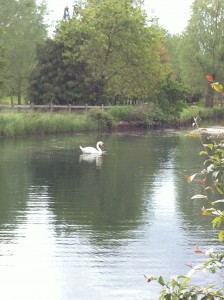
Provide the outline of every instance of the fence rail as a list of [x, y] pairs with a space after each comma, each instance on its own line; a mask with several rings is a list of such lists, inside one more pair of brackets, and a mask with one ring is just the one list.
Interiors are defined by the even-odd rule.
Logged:
[[95, 109], [97, 108], [100, 109], [106, 110], [111, 107], [109, 106], [103, 106], [105, 105], [97, 106], [91, 106], [87, 105], [87, 104], [83, 106], [75, 105], [70, 105], [72, 104], [66, 105], [55, 105], [51, 104], [47, 105], [36, 105], [32, 104], [28, 105], [19, 105], [11, 104], [6, 105], [4, 104], [0, 104], [0, 110], [7, 109], [14, 109], [20, 111], [25, 110], [23, 111], [34, 110], [41, 110], [53, 112], [55, 111], [59, 111], [63, 110], [69, 112], [75, 111], [77, 112], [79, 111], [84, 112], [82, 111], [87, 111], [90, 109]]

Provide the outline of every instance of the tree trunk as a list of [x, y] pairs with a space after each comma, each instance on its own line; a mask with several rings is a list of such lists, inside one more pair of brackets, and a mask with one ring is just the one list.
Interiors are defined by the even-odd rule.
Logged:
[[104, 89], [104, 81], [102, 80], [100, 81], [98, 81], [97, 84], [95, 91], [96, 95], [96, 105], [99, 105], [100, 101], [102, 98], [103, 93]]
[[205, 103], [205, 107], [210, 108], [212, 108], [214, 103], [214, 91], [210, 85], [208, 85], [207, 92], [205, 100], [206, 100]]
[[21, 93], [19, 93], [18, 96], [18, 105], [21, 105]]

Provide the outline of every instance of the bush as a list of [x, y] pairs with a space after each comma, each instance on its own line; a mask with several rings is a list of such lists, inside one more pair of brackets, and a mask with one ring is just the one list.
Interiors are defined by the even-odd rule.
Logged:
[[113, 106], [108, 110], [108, 114], [116, 121], [130, 121], [131, 119], [133, 107], [131, 106]]
[[100, 109], [93, 109], [89, 111], [88, 112], [88, 117], [94, 121], [95, 122], [96, 122], [99, 128], [99, 129], [104, 130], [111, 130], [113, 128], [114, 124], [112, 117], [106, 112], [104, 110]]

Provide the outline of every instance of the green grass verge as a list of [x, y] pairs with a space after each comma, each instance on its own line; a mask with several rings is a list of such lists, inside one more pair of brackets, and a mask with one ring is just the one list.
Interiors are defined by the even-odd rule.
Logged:
[[[112, 107], [107, 111], [103, 111], [102, 109], [94, 109], [82, 114], [70, 113], [28, 112], [19, 112], [10, 110], [6, 111], [0, 111], [0, 137], [8, 137], [51, 134], [60, 133], [68, 133], [83, 132], [101, 130], [110, 130], [116, 128], [116, 124], [120, 121], [128, 121], [140, 123], [146, 128], [158, 127], [159, 126], [163, 127], [163, 121], [167, 127], [176, 125], [172, 122], [165, 120], [163, 114], [162, 117], [150, 106], [144, 106]], [[206, 120], [214, 118], [219, 118], [224, 116], [224, 111], [222, 107], [215, 107], [211, 109], [200, 107], [190, 107], [190, 106], [182, 110], [180, 117], [176, 122], [177, 125], [189, 125], [196, 116], [200, 116], [201, 120]]]
[[25, 112], [5, 111], [0, 113], [0, 136], [5, 137], [10, 137], [30, 135], [41, 135], [55, 133], [69, 133], [85, 131], [96, 130], [98, 129], [98, 125], [94, 121], [89, 118], [87, 114], [69, 114], [51, 113], [29, 112]]

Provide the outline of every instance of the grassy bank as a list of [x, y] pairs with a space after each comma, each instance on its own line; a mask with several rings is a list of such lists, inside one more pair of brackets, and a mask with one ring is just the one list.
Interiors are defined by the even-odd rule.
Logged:
[[165, 119], [163, 115], [157, 113], [148, 105], [144, 105], [140, 106], [122, 106], [112, 107], [107, 112], [100, 109], [94, 109], [82, 114], [68, 113], [52, 113], [30, 112], [2, 111], [0, 113], [0, 137], [8, 137], [51, 134], [60, 133], [69, 133], [84, 132], [100, 130], [116, 130], [118, 124], [124, 123], [137, 124], [145, 128], [152, 128], [191, 125], [194, 117], [198, 115], [204, 120], [215, 118], [219, 118], [224, 116], [224, 110], [220, 107], [216, 107], [212, 109], [208, 109], [200, 107], [188, 107], [183, 110], [179, 118], [174, 120], [172, 118]]
[[0, 136], [3, 137], [28, 136], [31, 135], [42, 135], [56, 133], [68, 133], [92, 130], [97, 130], [97, 125], [85, 114], [81, 115], [65, 114], [54, 113], [26, 112], [14, 112], [9, 111], [5, 112], [0, 112]]

